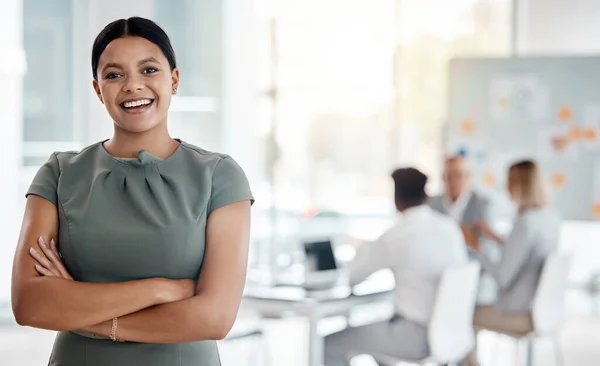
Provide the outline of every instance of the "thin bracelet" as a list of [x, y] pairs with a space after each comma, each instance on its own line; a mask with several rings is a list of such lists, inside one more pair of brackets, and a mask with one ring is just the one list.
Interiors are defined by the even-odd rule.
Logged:
[[110, 334], [110, 339], [115, 342], [118, 341], [116, 337], [116, 335], [118, 324], [118, 318], [113, 318], [112, 322], [112, 326]]

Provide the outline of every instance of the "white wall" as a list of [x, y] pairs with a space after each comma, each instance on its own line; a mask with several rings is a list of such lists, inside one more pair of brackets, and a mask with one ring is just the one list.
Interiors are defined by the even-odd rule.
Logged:
[[22, 5], [21, 0], [4, 0], [0, 13], [0, 75], [0, 218], [0, 231], [2, 238], [0, 245], [0, 304], [9, 299], [10, 289], [10, 277], [13, 256], [17, 241], [20, 224], [21, 213], [18, 209], [18, 202], [23, 200], [19, 193], [19, 185], [22, 145], [22, 81], [25, 69], [25, 61], [22, 40]]
[[516, 0], [520, 5], [521, 15], [519, 21], [519, 42], [518, 49], [524, 54], [540, 55], [573, 54], [577, 55], [586, 54], [600, 54], [600, 1], [596, 0]]
[[223, 0], [223, 7], [223, 42], [223, 63], [222, 126], [222, 151], [232, 155], [243, 168], [251, 182], [255, 181], [259, 176], [259, 147], [255, 130], [254, 107], [257, 96], [255, 85], [255, 59], [254, 48], [256, 43], [254, 38], [254, 0]]

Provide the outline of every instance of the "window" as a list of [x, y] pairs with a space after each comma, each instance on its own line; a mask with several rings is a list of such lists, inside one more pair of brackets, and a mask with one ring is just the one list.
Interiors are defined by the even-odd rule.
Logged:
[[24, 166], [37, 166], [46, 160], [50, 153], [42, 147], [48, 144], [59, 149], [77, 139], [73, 118], [74, 103], [73, 92], [73, 17], [71, 0], [58, 0], [50, 2], [42, 0], [23, 0], [23, 40], [26, 57], [27, 69], [23, 84], [23, 108]]
[[392, 86], [392, 66], [394, 27], [391, 0], [372, 2], [340, 0], [305, 0], [264, 3], [257, 9], [259, 27], [257, 47], [261, 63], [257, 73], [261, 88], [257, 93], [259, 97], [258, 129], [263, 132], [267, 148], [264, 154], [271, 157], [276, 150], [278, 159], [275, 163], [266, 157], [265, 180], [273, 179], [275, 204], [283, 209], [306, 210], [313, 208], [343, 210], [362, 209], [367, 210], [374, 205], [385, 211], [389, 204], [388, 179], [393, 165], [390, 156], [390, 141]]
[[208, 0], [182, 0], [175, 7], [170, 0], [155, 0], [155, 14], [153, 18], [168, 34], [176, 52], [178, 67], [181, 74], [181, 81], [178, 91], [171, 104], [170, 127], [172, 134], [210, 150], [221, 150], [221, 114], [219, 110], [222, 90], [222, 11], [220, 1]]
[[510, 22], [511, 0], [454, 0], [450, 1], [428, 0], [403, 0], [399, 15], [399, 38], [396, 62], [398, 73], [398, 112], [400, 122], [405, 126], [405, 130], [416, 133], [418, 144], [413, 154], [416, 158], [413, 162], [431, 176], [431, 191], [435, 193], [440, 189], [440, 180], [444, 120], [447, 108], [447, 63], [452, 57], [508, 56], [510, 49]]
[[271, 166], [269, 158], [265, 159], [266, 172], [272, 171], [276, 205], [303, 210], [313, 207], [346, 211], [387, 212], [391, 209], [389, 173], [399, 164], [416, 165], [432, 177], [432, 191], [439, 186], [442, 138], [447, 96], [447, 63], [454, 56], [499, 56], [508, 54], [510, 34], [510, 0], [415, 0], [366, 2], [357, 0], [266, 1], [258, 2], [257, 15], [259, 26], [257, 47], [261, 64], [257, 74], [262, 82], [259, 95], [258, 129], [264, 132], [264, 141], [274, 143], [270, 150], [279, 152], [277, 162]]

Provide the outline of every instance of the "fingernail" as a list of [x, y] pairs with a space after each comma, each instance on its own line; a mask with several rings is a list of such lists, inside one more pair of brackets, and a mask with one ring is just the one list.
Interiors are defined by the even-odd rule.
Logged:
[[56, 244], [54, 239], [51, 239], [50, 244], [53, 246], [57, 245]]
[[40, 246], [40, 247], [44, 248], [46, 247], [45, 240], [44, 242], [43, 238], [40, 238], [38, 242]]
[[30, 253], [35, 254], [36, 252], [34, 248], [30, 248]]

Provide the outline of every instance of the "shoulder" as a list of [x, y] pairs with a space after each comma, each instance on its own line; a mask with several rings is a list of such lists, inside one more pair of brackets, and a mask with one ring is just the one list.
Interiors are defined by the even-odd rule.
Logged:
[[431, 222], [439, 232], [444, 233], [448, 235], [452, 235], [462, 237], [462, 233], [459, 225], [454, 219], [447, 215], [434, 210], [432, 210], [431, 215]]
[[82, 165], [83, 166], [87, 166], [94, 161], [99, 152], [99, 148], [101, 148], [101, 142], [88, 146], [78, 151], [73, 150], [69, 151], [57, 151], [52, 153], [46, 164], [51, 166], [61, 172], [74, 166]]
[[215, 179], [245, 178], [245, 174], [242, 168], [233, 157], [227, 154], [206, 150], [200, 147], [181, 141], [181, 154], [186, 166], [190, 167], [194, 170], [206, 174], [210, 175]]
[[202, 164], [215, 164], [215, 165], [224, 159], [228, 159], [232, 158], [229, 155], [222, 153], [207, 150], [192, 144], [182, 141], [181, 144], [181, 151], [184, 156], [192, 161]]
[[441, 206], [442, 208], [444, 197], [444, 195], [434, 195], [436, 196], [431, 196], [428, 200], [428, 205], [432, 207], [437, 210], [439, 210]]
[[473, 192], [472, 190], [472, 196], [474, 200], [478, 205], [483, 206], [487, 206], [490, 202], [490, 198], [485, 194], [479, 191], [474, 190]]
[[552, 223], [556, 223], [561, 221], [561, 216], [558, 210], [553, 207], [544, 207], [546, 208], [528, 210], [522, 213], [518, 216], [517, 221], [525, 224], [532, 225], [538, 224], [542, 225], [546, 225]]

